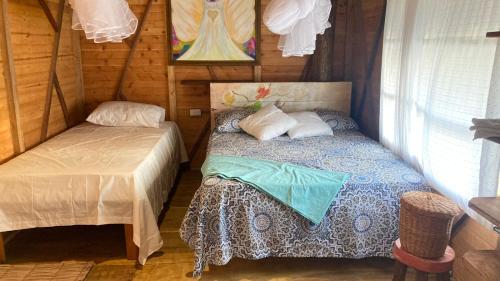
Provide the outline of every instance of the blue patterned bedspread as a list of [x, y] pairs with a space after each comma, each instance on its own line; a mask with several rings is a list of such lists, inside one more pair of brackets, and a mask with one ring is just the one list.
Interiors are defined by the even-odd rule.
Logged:
[[199, 276], [206, 264], [225, 265], [234, 257], [249, 259], [259, 259], [267, 257], [329, 257], [360, 258], [377, 256], [390, 257], [392, 242], [399, 237], [399, 198], [404, 192], [418, 190], [429, 190], [422, 176], [381, 145], [356, 131], [334, 131], [335, 135], [292, 140], [286, 135], [267, 142], [260, 142], [245, 133], [214, 133], [211, 137], [207, 153], [243, 156], [292, 163], [309, 167], [348, 173], [351, 175], [320, 224], [314, 225], [288, 207], [250, 186], [236, 181], [213, 178], [206, 178], [197, 191], [186, 214], [180, 230], [181, 238], [195, 250], [195, 265], [194, 274]]

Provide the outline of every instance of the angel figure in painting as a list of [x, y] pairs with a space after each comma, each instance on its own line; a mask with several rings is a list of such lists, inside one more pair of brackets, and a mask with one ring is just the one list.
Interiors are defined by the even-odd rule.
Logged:
[[247, 0], [172, 0], [172, 19], [174, 40], [173, 45], [181, 45], [185, 49], [178, 52], [181, 53], [177, 60], [182, 61], [249, 61], [254, 60], [245, 49], [251, 48], [255, 48], [255, 40], [251, 40], [255, 35], [255, 1]]

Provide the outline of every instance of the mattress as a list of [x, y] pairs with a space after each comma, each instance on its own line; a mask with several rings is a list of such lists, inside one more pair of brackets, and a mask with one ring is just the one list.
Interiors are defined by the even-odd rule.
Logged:
[[175, 179], [180, 162], [188, 160], [177, 124], [165, 121], [159, 128], [107, 127], [84, 123], [61, 134], [8, 162], [0, 167], [0, 232], [39, 227], [78, 225], [133, 224], [133, 241], [139, 248], [139, 262], [144, 264], [148, 256], [160, 248], [163, 242], [157, 224], [157, 218], [160, 213]]
[[328, 257], [361, 258], [377, 256], [390, 257], [392, 242], [399, 237], [399, 199], [404, 192], [417, 190], [426, 191], [430, 190], [422, 176], [381, 145], [356, 131], [335, 131], [333, 136], [315, 137], [291, 140], [287, 135], [269, 141], [261, 142], [244, 133], [212, 133], [207, 153], [217, 155], [233, 155], [295, 164], [320, 169], [348, 173], [350, 177], [343, 186], [321, 222], [314, 224], [288, 207], [245, 183], [213, 177], [204, 178], [192, 201], [181, 226], [181, 237], [195, 252], [195, 275], [199, 275], [206, 264], [225, 265], [234, 257], [249, 259], [258, 259], [268, 257]]

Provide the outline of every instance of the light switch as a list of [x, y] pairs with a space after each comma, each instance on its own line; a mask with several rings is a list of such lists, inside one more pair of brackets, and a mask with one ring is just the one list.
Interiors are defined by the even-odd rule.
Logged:
[[200, 117], [202, 116], [202, 112], [201, 109], [190, 109], [190, 117]]

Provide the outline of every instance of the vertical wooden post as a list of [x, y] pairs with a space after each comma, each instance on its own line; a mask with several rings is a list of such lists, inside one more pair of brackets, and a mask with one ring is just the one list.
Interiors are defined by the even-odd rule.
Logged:
[[133, 225], [131, 224], [126, 224], [124, 225], [125, 237], [126, 249], [127, 259], [132, 260], [137, 260], [139, 251], [138, 247], [134, 244], [133, 237]]
[[450, 281], [451, 279], [450, 272], [447, 272], [443, 273], [439, 273], [437, 277], [438, 280], [441, 281]]
[[497, 240], [497, 245], [496, 250], [499, 257], [500, 255], [500, 237], [498, 237]]
[[0, 264], [5, 263], [6, 261], [5, 245], [4, 244], [3, 235], [0, 231]]
[[262, 66], [258, 65], [256, 67], [255, 65], [253, 69], [254, 81], [257, 82], [261, 82], [262, 80]]
[[72, 38], [73, 52], [76, 69], [77, 95], [77, 99], [79, 114], [77, 122], [79, 122], [84, 119], [84, 113], [85, 96], [84, 83], [82, 65], [81, 47], [79, 31], [72, 31]]
[[56, 71], [60, 41], [62, 26], [62, 21], [64, 13], [65, 4], [65, 0], [59, 0], [58, 12], [56, 21], [57, 25], [57, 29], [55, 31], [51, 60], [48, 84], [43, 118], [42, 125], [42, 130], [40, 140], [41, 142], [45, 141], [47, 137], [50, 113], [52, 102], [52, 98], [54, 86], [54, 82], [56, 78]]
[[416, 280], [419, 281], [428, 281], [428, 273], [420, 271], [417, 270], [416, 275]]
[[[175, 67], [172, 65], [167, 65], [168, 87], [169, 112], [169, 121], [177, 121], [177, 103], [176, 86]], [[164, 24], [168, 27], [170, 23], [168, 9], [163, 9], [164, 13]], [[165, 42], [169, 49], [173, 46], [169, 45], [168, 38]], [[167, 32], [171, 31], [167, 27]], [[166, 2], [167, 6], [170, 4]]]
[[395, 269], [392, 281], [403, 281], [406, 279], [407, 267], [407, 266], [398, 261], [396, 261], [395, 264]]
[[3, 63], [3, 65], [6, 93], [8, 105], [10, 124], [14, 150], [16, 155], [25, 151], [25, 146], [23, 133], [21, 123], [18, 97], [17, 94], [17, 89], [16, 72], [12, 52], [12, 48], [10, 34], [10, 25], [8, 17], [8, 0], [0, 0], [0, 46]]
[[169, 109], [170, 121], [176, 121], [177, 119], [177, 103], [176, 88], [175, 67], [173, 66], [168, 66], [167, 68], [168, 74], [167, 72], [168, 77], [169, 103]]

